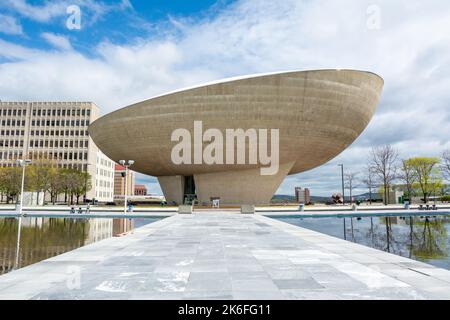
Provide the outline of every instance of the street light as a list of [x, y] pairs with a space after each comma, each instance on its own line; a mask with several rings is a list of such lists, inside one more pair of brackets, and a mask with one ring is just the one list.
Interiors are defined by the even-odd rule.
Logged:
[[[337, 165], [341, 167], [341, 175], [342, 189], [343, 203], [343, 207], [345, 204], [345, 195], [344, 190], [345, 192], [344, 185], [344, 166], [343, 164], [339, 164]], [[344, 240], [346, 240], [346, 223], [345, 216], [343, 217], [344, 225]]]
[[22, 167], [21, 189], [20, 195], [19, 212], [18, 233], [16, 251], [16, 257], [15, 264], [14, 268], [17, 269], [19, 266], [20, 243], [22, 218], [23, 204], [24, 183], [25, 179], [25, 169], [27, 165], [31, 164], [31, 160], [27, 159], [24, 160], [17, 160], [17, 164]]
[[126, 214], [127, 210], [127, 178], [128, 168], [132, 165], [134, 164], [134, 160], [129, 160], [127, 161], [123, 160], [119, 160], [119, 164], [120, 164], [125, 167], [125, 183], [124, 196], [125, 194], [124, 203], [124, 214]]
[[345, 201], [344, 184], [344, 166], [343, 164], [339, 164], [337, 165], [341, 167], [341, 175], [342, 189], [343, 205], [343, 206], [345, 205]]

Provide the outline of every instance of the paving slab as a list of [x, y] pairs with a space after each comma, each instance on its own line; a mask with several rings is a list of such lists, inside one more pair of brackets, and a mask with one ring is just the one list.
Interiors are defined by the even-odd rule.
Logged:
[[123, 237], [106, 239], [0, 276], [0, 299], [236, 299], [429, 299], [450, 299], [450, 271], [336, 238], [260, 215], [245, 215], [216, 211], [212, 212], [204, 211], [190, 215], [174, 215], [137, 229], [133, 233]]

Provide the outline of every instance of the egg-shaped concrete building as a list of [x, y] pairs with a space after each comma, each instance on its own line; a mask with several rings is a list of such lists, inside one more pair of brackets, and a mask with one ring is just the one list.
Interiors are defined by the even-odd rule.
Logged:
[[[384, 81], [374, 73], [350, 70], [319, 70], [315, 71], [294, 71], [247, 76], [223, 80], [169, 93], [143, 101], [105, 115], [90, 125], [89, 132], [96, 145], [109, 157], [115, 161], [122, 159], [134, 159], [132, 170], [157, 177], [167, 201], [180, 204], [195, 197], [201, 204], [208, 204], [212, 199], [219, 198], [221, 204], [237, 205], [244, 204], [268, 204], [272, 196], [286, 176], [312, 169], [325, 163], [347, 148], [360, 134], [368, 124], [378, 104]], [[205, 161], [194, 159], [190, 162], [174, 161], [174, 150], [182, 139], [174, 138], [174, 132], [186, 132], [192, 139], [191, 150], [184, 149], [180, 156], [193, 155], [196, 151], [204, 152], [208, 145], [221, 137], [199, 136], [199, 124], [203, 133], [223, 133], [223, 139], [228, 138], [227, 130], [239, 130], [256, 133], [253, 137], [261, 142], [262, 134], [269, 132], [268, 140], [258, 147], [277, 144], [277, 149], [268, 150], [278, 152], [278, 171], [263, 175], [261, 169], [268, 164], [261, 159], [261, 149], [257, 151], [250, 148], [252, 138], [247, 134], [243, 144], [227, 144], [223, 142], [222, 150], [215, 148], [214, 156], [232, 153], [233, 160], [242, 151], [246, 160], [251, 159], [251, 154], [260, 156], [254, 161], [225, 161]], [[270, 135], [270, 131], [279, 133], [277, 139]]]

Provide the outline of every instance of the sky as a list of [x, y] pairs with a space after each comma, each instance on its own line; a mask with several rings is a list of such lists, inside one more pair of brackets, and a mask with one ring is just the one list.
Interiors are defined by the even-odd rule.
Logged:
[[[450, 5], [449, 0], [369, 0], [284, 0], [280, 1], [260, 0], [201, 0], [99, 1], [89, 0], [49, 1], [0, 0], [0, 100], [17, 100], [94, 101], [106, 113], [165, 92], [223, 78], [248, 74], [282, 71], [292, 69], [304, 70], [330, 68], [355, 69], [372, 71], [384, 78], [385, 84], [380, 104], [371, 122], [359, 138], [339, 156], [319, 168], [287, 177], [278, 190], [278, 194], [293, 194], [295, 186], [308, 187], [313, 195], [328, 196], [340, 190], [340, 169], [336, 164], [343, 163], [346, 171], [358, 172], [362, 179], [371, 147], [390, 144], [397, 148], [401, 159], [416, 156], [439, 156], [450, 144]], [[137, 183], [147, 184], [150, 193], [162, 194], [155, 178], [137, 174]], [[355, 193], [367, 192], [363, 185], [359, 184]]]

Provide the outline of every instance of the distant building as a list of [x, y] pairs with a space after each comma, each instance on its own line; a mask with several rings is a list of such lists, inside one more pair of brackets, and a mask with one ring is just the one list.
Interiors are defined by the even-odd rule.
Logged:
[[299, 203], [309, 204], [311, 203], [310, 190], [307, 188], [302, 189], [301, 187], [295, 187], [295, 192], [296, 202]]
[[86, 198], [90, 200], [95, 199], [101, 202], [113, 201], [113, 180], [114, 162], [104, 155], [90, 138], [87, 127], [100, 116], [100, 109], [93, 102], [0, 102], [0, 167], [7, 167], [16, 166], [16, 160], [27, 158], [32, 160], [47, 159], [54, 161], [59, 168], [74, 169], [90, 173], [92, 180], [92, 188], [86, 193]]
[[[404, 192], [402, 191], [394, 190], [390, 190], [388, 193], [388, 204], [400, 204], [402, 199], [404, 195]], [[381, 195], [384, 203], [384, 192], [381, 193]]]
[[[120, 198], [124, 196], [125, 194], [125, 173], [126, 171], [124, 166], [116, 164], [115, 166], [114, 177], [114, 197], [116, 198]], [[127, 187], [126, 194], [129, 195], [133, 195], [134, 193], [135, 181], [135, 175], [133, 171], [132, 170], [128, 170], [126, 181]]]
[[145, 185], [135, 185], [134, 190], [134, 195], [139, 196], [143, 196], [147, 195], [147, 187], [146, 189]]

